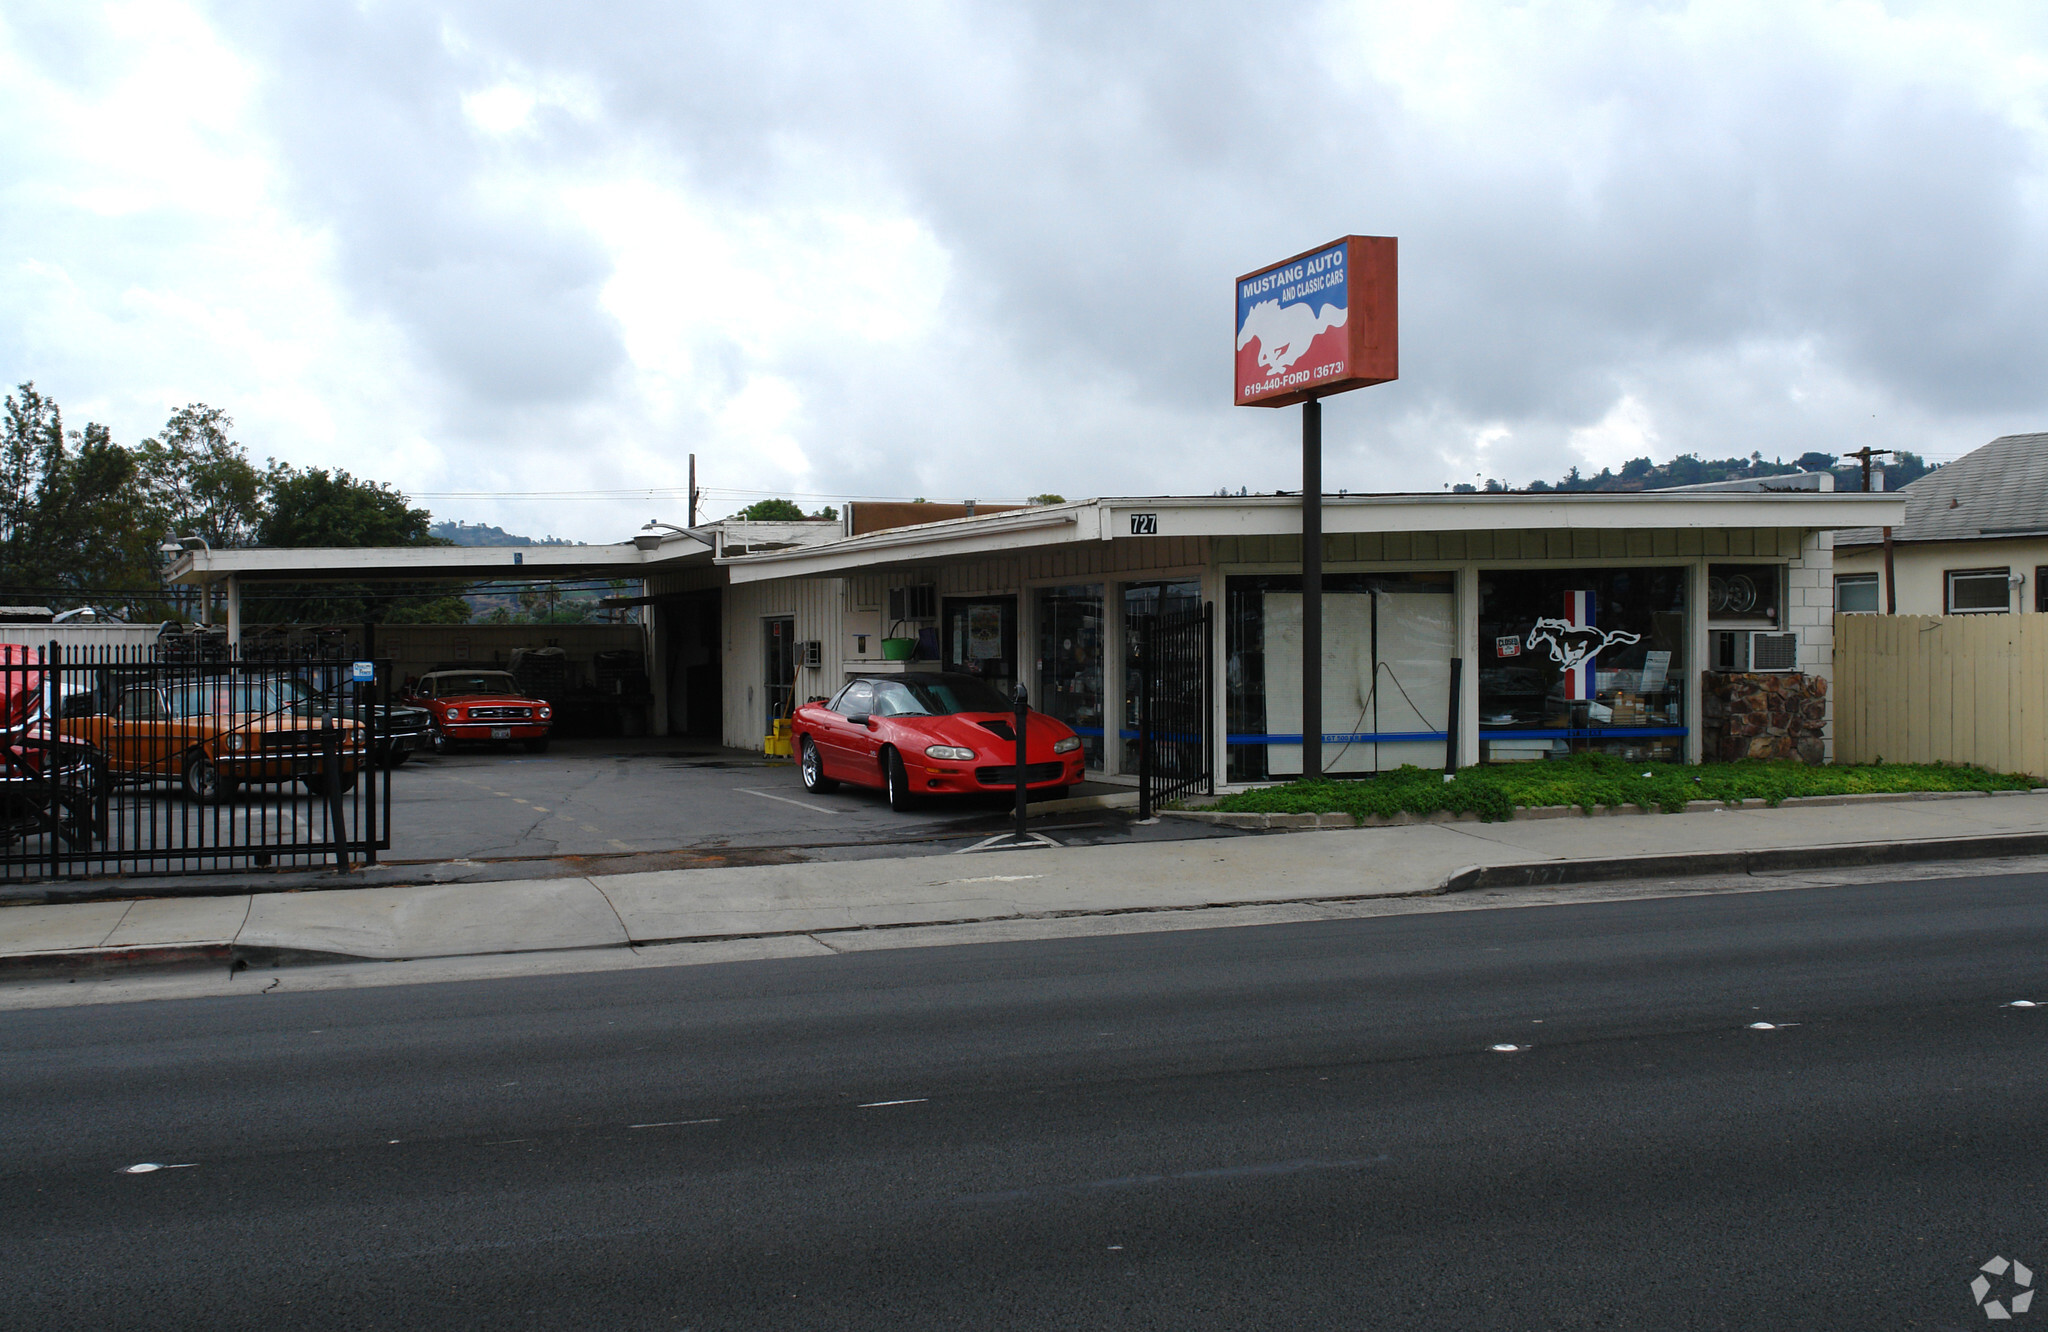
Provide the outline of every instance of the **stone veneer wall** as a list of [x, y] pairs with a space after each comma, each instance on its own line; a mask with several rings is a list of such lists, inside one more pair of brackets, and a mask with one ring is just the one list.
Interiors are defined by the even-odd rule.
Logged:
[[1738, 673], [1706, 672], [1703, 681], [1705, 758], [1715, 760], [1798, 758], [1810, 764], [1822, 764], [1828, 757], [1829, 680], [1823, 676], [1798, 672], [1772, 673]]

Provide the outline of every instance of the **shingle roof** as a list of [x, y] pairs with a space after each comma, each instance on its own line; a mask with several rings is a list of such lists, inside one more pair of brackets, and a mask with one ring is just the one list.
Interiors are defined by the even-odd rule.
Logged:
[[[1906, 501], [1906, 523], [1894, 530], [1894, 541], [1936, 541], [2048, 532], [2048, 432], [2003, 436], [1907, 485], [1897, 493]], [[1844, 529], [1836, 534], [1835, 546], [1875, 544], [1883, 538], [1879, 528]]]

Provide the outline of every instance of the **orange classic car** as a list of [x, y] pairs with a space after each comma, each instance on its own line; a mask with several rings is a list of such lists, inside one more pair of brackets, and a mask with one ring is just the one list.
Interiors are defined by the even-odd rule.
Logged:
[[[310, 693], [294, 679], [221, 676], [111, 685], [104, 691], [67, 697], [62, 708], [61, 733], [101, 750], [111, 777], [126, 781], [178, 780], [189, 797], [206, 804], [225, 801], [245, 782], [298, 781], [315, 795], [325, 794], [323, 719]], [[362, 758], [362, 731], [352, 719], [335, 718], [343, 792], [353, 788]]]

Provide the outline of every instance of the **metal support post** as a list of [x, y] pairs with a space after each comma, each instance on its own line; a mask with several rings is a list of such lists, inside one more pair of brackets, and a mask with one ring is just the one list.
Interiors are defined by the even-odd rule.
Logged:
[[1141, 629], [1139, 685], [1137, 703], [1137, 725], [1139, 753], [1139, 821], [1149, 821], [1155, 816], [1152, 804], [1154, 780], [1153, 723], [1153, 680], [1156, 668], [1157, 617], [1151, 624]]
[[1322, 777], [1322, 529], [1321, 424], [1319, 399], [1310, 398], [1302, 404], [1302, 745], [1302, 777], [1308, 781]]
[[1025, 686], [1020, 683], [1015, 686], [1013, 697], [1014, 701], [1015, 759], [1014, 834], [1017, 841], [1021, 843], [1027, 839], [1027, 772], [1028, 694]]
[[328, 809], [337, 870], [347, 873], [349, 866], [343, 799], [341, 790], [342, 766], [339, 749], [341, 732], [331, 711], [324, 717], [321, 730], [322, 742], [322, 764], [325, 781], [324, 793]]
[[1454, 657], [1449, 662], [1450, 670], [1445, 767], [1444, 772], [1447, 782], [1454, 776], [1458, 768], [1458, 752], [1461, 734], [1461, 710], [1464, 658]]

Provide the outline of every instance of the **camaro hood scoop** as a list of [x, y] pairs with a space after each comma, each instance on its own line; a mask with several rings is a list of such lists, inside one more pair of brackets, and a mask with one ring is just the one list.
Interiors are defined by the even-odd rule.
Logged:
[[1013, 725], [1009, 720], [980, 720], [976, 724], [996, 735], [1002, 739], [1014, 743], [1017, 737]]

